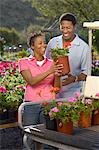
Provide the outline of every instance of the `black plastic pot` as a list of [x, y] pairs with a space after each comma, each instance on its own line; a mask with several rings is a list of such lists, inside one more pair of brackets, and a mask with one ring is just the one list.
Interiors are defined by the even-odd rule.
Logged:
[[45, 122], [46, 129], [57, 131], [57, 124], [55, 119], [51, 120], [50, 121], [50, 117], [48, 115], [44, 115], [45, 121]]

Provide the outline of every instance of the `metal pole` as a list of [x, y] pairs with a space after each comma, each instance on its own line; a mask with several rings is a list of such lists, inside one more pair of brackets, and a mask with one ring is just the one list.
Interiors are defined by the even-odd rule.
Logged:
[[89, 46], [91, 50], [92, 48], [92, 29], [89, 28]]

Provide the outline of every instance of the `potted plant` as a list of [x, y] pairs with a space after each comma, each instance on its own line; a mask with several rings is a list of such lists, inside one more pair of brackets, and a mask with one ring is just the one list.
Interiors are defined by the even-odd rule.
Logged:
[[[3, 121], [8, 119], [8, 111], [7, 110], [8, 106], [6, 102], [6, 89], [4, 87], [0, 87], [0, 123], [3, 122], [5, 122]], [[1, 122], [1, 120], [2, 120], [2, 121]]]
[[86, 128], [91, 126], [92, 113], [93, 107], [92, 99], [86, 98], [80, 98], [78, 101], [78, 109], [80, 113], [79, 121], [78, 122], [78, 126], [82, 128]]
[[99, 93], [95, 93], [97, 94], [95, 95], [97, 99], [93, 99], [93, 105], [94, 109], [92, 113], [92, 125], [99, 125]]
[[69, 73], [70, 71], [69, 61], [68, 56], [69, 52], [68, 48], [60, 48], [56, 47], [56, 48], [51, 49], [51, 56], [54, 61], [58, 60], [58, 64], [59, 63], [63, 64], [63, 70], [62, 75], [65, 75]]
[[76, 99], [74, 98], [70, 98], [66, 101], [68, 102], [56, 102], [57, 104], [56, 106], [50, 109], [49, 115], [51, 119], [54, 119], [54, 117], [57, 121], [57, 131], [68, 134], [72, 134], [73, 130], [73, 122], [77, 121], [79, 118], [78, 111], [76, 103]]
[[56, 106], [56, 101], [54, 100], [51, 101], [42, 103], [42, 108], [45, 120], [45, 125], [47, 129], [54, 130], [56, 131], [56, 121], [53, 117], [53, 119], [50, 119], [49, 113], [51, 108], [52, 108]]

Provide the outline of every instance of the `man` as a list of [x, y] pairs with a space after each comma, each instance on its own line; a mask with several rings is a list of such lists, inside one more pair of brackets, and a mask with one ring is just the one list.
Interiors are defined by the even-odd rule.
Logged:
[[66, 76], [61, 77], [62, 81], [62, 88], [59, 95], [59, 98], [65, 98], [73, 96], [74, 92], [80, 92], [82, 88], [83, 82], [84, 81], [86, 80], [86, 76], [91, 74], [91, 51], [87, 43], [85, 43], [76, 33], [75, 35], [76, 23], [77, 23], [76, 19], [74, 15], [70, 13], [66, 13], [62, 15], [59, 20], [60, 26], [60, 30], [62, 34], [62, 35], [52, 38], [49, 42], [46, 49], [46, 54], [45, 54], [49, 59], [51, 56], [51, 49], [54, 48], [58, 47], [61, 48], [65, 48], [65, 45], [72, 45], [70, 46], [69, 47], [69, 59], [70, 69], [70, 73]]

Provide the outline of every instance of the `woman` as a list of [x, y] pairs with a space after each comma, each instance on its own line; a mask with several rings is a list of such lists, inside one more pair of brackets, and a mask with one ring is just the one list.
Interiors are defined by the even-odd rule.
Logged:
[[[23, 123], [24, 125], [39, 124], [43, 122], [44, 121], [40, 104], [36, 104], [38, 103], [41, 103], [46, 100], [50, 100], [55, 99], [55, 94], [54, 90], [52, 93], [51, 89], [54, 87], [60, 87], [60, 78], [59, 76], [61, 75], [63, 66], [61, 65], [57, 65], [57, 61], [55, 64], [52, 60], [50, 60], [44, 57], [45, 49], [46, 46], [44, 42], [44, 39], [41, 33], [34, 33], [31, 37], [29, 41], [29, 45], [32, 50], [33, 50], [33, 55], [35, 56], [28, 58], [24, 58], [19, 61], [19, 70], [26, 82], [26, 88], [25, 92], [24, 101], [32, 102], [36, 103], [33, 105], [27, 106], [24, 108]], [[46, 146], [45, 145], [45, 149], [50, 149], [50, 147]], [[34, 143], [32, 146], [33, 150], [34, 148]]]
[[[19, 61], [19, 70], [26, 82], [26, 88], [25, 92], [24, 101], [32, 102], [37, 103], [41, 103], [46, 100], [50, 100], [55, 99], [55, 92], [53, 92], [50, 90], [54, 87], [60, 87], [60, 74], [61, 76], [63, 66], [62, 65], [58, 65], [57, 62], [55, 63], [51, 60], [48, 59], [44, 57], [45, 49], [46, 46], [44, 42], [44, 39], [41, 33], [34, 33], [31, 37], [29, 41], [29, 45], [33, 51], [34, 55], [33, 57], [29, 58], [24, 58]], [[24, 122], [25, 120], [25, 125], [42, 123], [41, 122], [42, 117], [40, 117], [41, 113], [41, 109], [40, 105], [36, 104], [31, 109], [28, 107], [26, 107], [26, 112]], [[31, 114], [32, 116], [32, 122], [31, 119]]]

